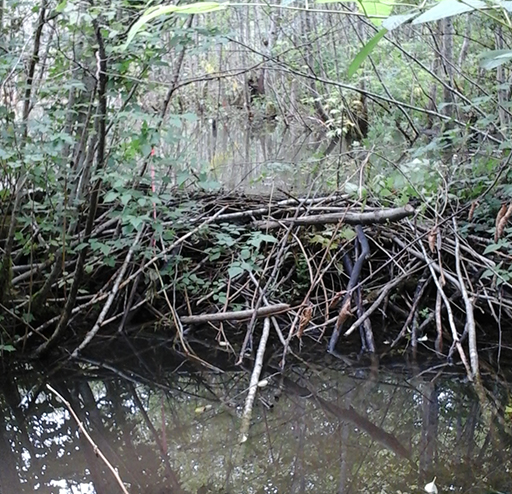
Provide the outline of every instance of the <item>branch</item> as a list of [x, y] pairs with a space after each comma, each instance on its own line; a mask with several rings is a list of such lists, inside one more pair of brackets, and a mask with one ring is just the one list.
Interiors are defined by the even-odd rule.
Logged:
[[455, 260], [457, 276], [459, 280], [461, 293], [465, 304], [466, 320], [466, 327], [468, 331], [469, 349], [469, 353], [472, 375], [473, 373], [473, 378], [479, 379], [479, 368], [475, 322], [474, 317], [473, 304], [468, 294], [462, 275], [460, 263], [460, 243], [457, 228], [457, 223], [455, 217], [453, 220], [456, 247], [455, 249]]
[[250, 319], [255, 315], [256, 318], [265, 317], [290, 310], [290, 305], [281, 302], [280, 304], [270, 305], [262, 307], [256, 310], [252, 309], [238, 311], [186, 316], [180, 317], [180, 321], [185, 324], [198, 324], [212, 322], [233, 321]]
[[258, 348], [255, 362], [250, 382], [249, 391], [246, 399], [244, 411], [242, 417], [242, 422], [239, 439], [240, 443], [244, 443], [247, 439], [252, 413], [252, 409], [263, 365], [263, 359], [270, 331], [270, 320], [267, 316], [264, 321], [263, 331]]
[[33, 50], [28, 69], [24, 98], [22, 119], [23, 123], [23, 136], [27, 137], [28, 127], [27, 122], [31, 107], [31, 98], [33, 86], [33, 82], [36, 66], [39, 59], [39, 51], [41, 43], [42, 32], [45, 22], [47, 0], [42, 0], [41, 2], [35, 35]]
[[398, 221], [414, 214], [415, 210], [412, 205], [408, 204], [406, 206], [398, 208], [386, 209], [363, 213], [346, 212], [307, 216], [298, 217], [297, 219], [285, 218], [278, 221], [268, 221], [264, 220], [252, 222], [252, 225], [257, 228], [264, 229], [270, 229], [292, 224], [296, 226], [316, 225], [327, 224], [335, 224], [341, 221], [346, 224], [357, 225], [357, 224], [366, 225], [381, 223], [385, 223], [388, 221]]

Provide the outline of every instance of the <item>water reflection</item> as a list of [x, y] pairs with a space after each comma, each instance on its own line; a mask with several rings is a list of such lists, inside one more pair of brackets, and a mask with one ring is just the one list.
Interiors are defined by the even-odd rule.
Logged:
[[[354, 159], [357, 154], [345, 140], [332, 140], [323, 133], [315, 133], [266, 122], [249, 122], [244, 119], [212, 119], [183, 124], [181, 120], [179, 129], [172, 129], [172, 138], [163, 151], [175, 160], [174, 175], [174, 183], [180, 183], [188, 177], [191, 171], [201, 184], [207, 188], [217, 182], [228, 190], [242, 189], [247, 192], [260, 193], [269, 193], [271, 189], [283, 189], [289, 192], [306, 192], [310, 188], [314, 191], [331, 190], [342, 185], [345, 179], [355, 172], [356, 167]], [[165, 159], [161, 173], [168, 173], [165, 168], [168, 163]]]
[[376, 365], [354, 369], [330, 367], [330, 361], [312, 367], [301, 365], [290, 367], [283, 377], [268, 366], [269, 385], [260, 390], [248, 441], [241, 446], [238, 442], [241, 412], [249, 380], [248, 373], [231, 367], [223, 373], [204, 372], [174, 360], [169, 349], [163, 347], [142, 353], [100, 360], [88, 359], [50, 376], [48, 381], [69, 403], [97, 446], [92, 447], [63, 403], [44, 386], [35, 392], [45, 370], [32, 367], [2, 374], [0, 405], [0, 493], [114, 493], [123, 492], [99, 455], [100, 450], [118, 471], [129, 493], [139, 493], [379, 493], [404, 493], [423, 492], [423, 486], [435, 476], [440, 492], [482, 493], [494, 490], [512, 492], [510, 419], [507, 410], [511, 390], [503, 383], [495, 383], [486, 390], [488, 399], [484, 408], [471, 387], [456, 375], [433, 376], [410, 368], [392, 372]]

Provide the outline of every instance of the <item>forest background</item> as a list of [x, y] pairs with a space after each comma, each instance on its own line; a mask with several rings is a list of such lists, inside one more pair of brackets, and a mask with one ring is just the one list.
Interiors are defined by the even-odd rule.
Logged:
[[[123, 307], [117, 296], [130, 285], [134, 294], [140, 277], [161, 296], [166, 289], [207, 296], [217, 304], [242, 307], [227, 295], [231, 278], [252, 273], [265, 256], [260, 248], [277, 244], [278, 238], [268, 233], [243, 232], [235, 225], [212, 226], [208, 233], [214, 241], [206, 251], [208, 263], [222, 262], [223, 276], [199, 277], [192, 259], [154, 269], [157, 261], [200, 232], [199, 223], [186, 224], [199, 208], [193, 191], [214, 191], [222, 185], [215, 178], [215, 159], [201, 162], [180, 138], [181, 129], [192, 122], [200, 122], [209, 133], [226, 124], [304, 128], [340, 143], [341, 164], [352, 171], [346, 179], [326, 182], [326, 187], [346, 192], [362, 204], [371, 201], [390, 208], [418, 201], [420, 214], [442, 221], [461, 208], [471, 208], [471, 234], [487, 236], [482, 254], [506, 253], [510, 246], [510, 231], [505, 227], [510, 216], [510, 75], [511, 3], [445, 0], [420, 5], [385, 2], [298, 2], [229, 4], [212, 2], [161, 6], [133, 1], [85, 2], [17, 1], [3, 0], [0, 9], [0, 232], [0, 295], [3, 351], [11, 351], [35, 337], [34, 353], [42, 355], [62, 340], [72, 318], [95, 307], [100, 314], [92, 330], [79, 346], [83, 349], [107, 320], [126, 320], [135, 303], [133, 296]], [[511, 274], [506, 262], [498, 261], [480, 276], [493, 278], [496, 286], [508, 286]], [[175, 304], [166, 300], [175, 325]]]

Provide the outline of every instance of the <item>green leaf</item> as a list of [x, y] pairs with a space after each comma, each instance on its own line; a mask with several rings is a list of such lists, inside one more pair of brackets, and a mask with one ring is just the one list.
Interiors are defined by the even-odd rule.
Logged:
[[137, 230], [139, 230], [139, 228], [144, 222], [144, 217], [139, 217], [131, 216], [129, 220], [132, 226]]
[[112, 248], [108, 245], [95, 239], [91, 239], [90, 242], [91, 247], [93, 251], [99, 251], [105, 256], [109, 254]]
[[350, 78], [359, 68], [364, 61], [369, 55], [381, 39], [388, 31], [387, 29], [383, 28], [366, 44], [356, 56], [350, 65], [348, 69], [348, 77]]
[[212, 251], [209, 256], [209, 260], [212, 261], [218, 260], [221, 256], [221, 252], [218, 250], [214, 251]]
[[245, 269], [238, 263], [233, 263], [228, 269], [228, 273], [231, 279], [232, 278], [233, 278], [243, 273], [244, 273]]
[[495, 68], [503, 64], [512, 60], [512, 50], [506, 49], [501, 50], [493, 50], [484, 52], [480, 56], [481, 59], [480, 64], [481, 67], [488, 70]]
[[[394, 1], [372, 0], [357, 0], [361, 11], [376, 25], [379, 26], [382, 24], [383, 17], [387, 17], [391, 12], [393, 7]], [[317, 0], [316, 3], [320, 4], [335, 3], [344, 3], [346, 0]]]
[[268, 234], [264, 234], [259, 232], [254, 232], [251, 236], [247, 242], [247, 244], [252, 245], [255, 247], [259, 249], [262, 242], [275, 243], [277, 242], [277, 239], [273, 236]]
[[7, 344], [6, 345], [2, 344], [0, 344], [0, 351], [12, 352], [15, 351], [15, 347], [11, 345]]
[[56, 10], [59, 13], [64, 11], [67, 5], [67, 0], [63, 0], [57, 5]]
[[480, 0], [465, 0], [464, 2], [460, 2], [457, 0], [443, 0], [432, 8], [428, 10], [412, 21], [412, 24], [419, 24], [438, 20], [464, 13], [486, 8], [487, 4]]
[[354, 229], [350, 227], [345, 227], [341, 229], [339, 233], [340, 237], [346, 240], [351, 240], [356, 237], [356, 233]]
[[484, 251], [483, 254], [486, 255], [486, 254], [494, 252], [502, 248], [503, 247], [505, 247], [506, 243], [499, 241], [498, 243], [494, 243], [487, 246]]
[[379, 26], [383, 23], [383, 19], [378, 17], [387, 17], [390, 15], [393, 8], [393, 2], [389, 2], [378, 0], [358, 0], [361, 9], [374, 25]]
[[387, 29], [389, 31], [395, 29], [408, 21], [413, 18], [418, 14], [414, 13], [410, 13], [408, 14], [398, 15], [394, 15], [389, 17], [382, 22], [382, 27]]
[[501, 7], [509, 12], [512, 12], [512, 1], [508, 0], [504, 0], [506, 1], [499, 1], [498, 0], [497, 5]]
[[122, 204], [125, 206], [131, 201], [132, 197], [132, 193], [131, 192], [127, 192], [123, 194], [120, 199], [121, 199]]
[[150, 8], [145, 11], [138, 21], [136, 21], [128, 33], [127, 40], [122, 49], [125, 50], [139, 31], [149, 22], [154, 19], [161, 16], [173, 13], [176, 14], [196, 14], [207, 13], [225, 9], [228, 5], [228, 3], [221, 4], [217, 2], [200, 2], [178, 6], [174, 5], [166, 6], [155, 6]]
[[103, 200], [104, 200], [105, 203], [107, 203], [115, 201], [119, 195], [117, 192], [113, 191], [109, 191], [105, 196]]

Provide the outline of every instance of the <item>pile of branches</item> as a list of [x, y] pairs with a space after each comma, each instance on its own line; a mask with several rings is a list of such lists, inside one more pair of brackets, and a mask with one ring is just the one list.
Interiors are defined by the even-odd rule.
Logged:
[[[512, 319], [512, 302], [507, 281], [500, 276], [500, 262], [508, 260], [508, 255], [490, 247], [497, 240], [470, 234], [467, 209], [460, 209], [446, 218], [427, 217], [411, 204], [396, 208], [359, 202], [339, 193], [325, 197], [280, 199], [217, 194], [185, 198], [176, 199], [167, 205], [166, 215], [129, 231], [120, 216], [112, 213], [123, 209], [121, 204], [99, 210], [90, 239], [77, 237], [72, 244], [89, 250], [82, 267], [73, 255], [41, 250], [39, 259], [23, 254], [13, 257], [8, 290], [11, 299], [2, 301], [3, 350], [10, 347], [22, 350], [31, 357], [40, 357], [65, 348], [69, 357], [78, 357], [95, 338], [106, 335], [139, 333], [148, 328], [160, 328], [186, 358], [196, 359], [211, 367], [211, 362], [197, 354], [195, 347], [210, 338], [209, 345], [235, 356], [238, 364], [253, 352], [256, 383], [268, 338], [281, 346], [281, 365], [308, 340], [324, 345], [329, 354], [345, 359], [346, 342], [358, 341], [362, 352], [379, 353], [406, 346], [415, 353], [420, 345], [440, 357], [461, 361], [470, 379], [479, 378], [479, 343], [496, 337], [493, 331]], [[117, 245], [119, 249], [105, 259], [105, 250], [90, 248], [94, 245]], [[508, 221], [506, 207], [498, 221]], [[253, 339], [259, 335], [257, 352]]]

